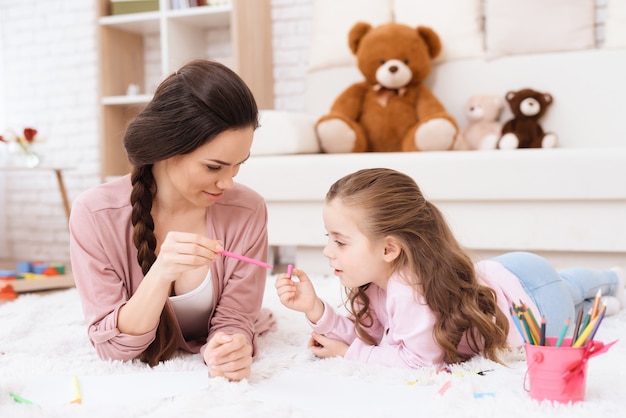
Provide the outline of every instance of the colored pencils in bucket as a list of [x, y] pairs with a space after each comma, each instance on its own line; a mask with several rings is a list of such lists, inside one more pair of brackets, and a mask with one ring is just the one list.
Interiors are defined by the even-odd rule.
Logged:
[[[562, 347], [566, 336], [570, 328], [571, 320], [569, 318], [565, 321], [557, 338], [551, 339], [546, 335], [547, 324], [548, 318], [541, 316], [540, 325], [534, 320], [534, 316], [528, 306], [523, 303], [519, 305], [512, 303], [509, 310], [512, 320], [525, 343], [533, 345], [546, 346], [553, 344], [557, 347]], [[573, 331], [571, 346], [575, 348], [585, 346], [588, 342], [592, 341], [605, 315], [606, 309], [606, 302], [599, 308], [595, 317], [592, 317], [593, 308], [585, 315], [581, 309], [578, 313]]]
[[570, 323], [570, 319], [568, 318], [565, 322], [558, 339], [556, 343], [556, 347], [560, 347], [561, 346], [567, 332], [569, 328]]

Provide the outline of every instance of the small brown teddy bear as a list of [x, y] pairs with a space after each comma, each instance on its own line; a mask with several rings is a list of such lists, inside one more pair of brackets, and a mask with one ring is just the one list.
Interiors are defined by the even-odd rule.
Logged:
[[422, 83], [431, 72], [431, 62], [441, 51], [440, 38], [431, 28], [420, 26], [415, 28], [394, 22], [374, 27], [364, 22], [357, 22], [349, 32], [349, 47], [356, 56], [359, 70], [366, 80], [351, 85], [336, 98], [328, 114], [318, 120], [315, 127], [322, 151], [329, 153], [447, 150], [451, 149], [458, 130], [456, 122], [430, 90]]
[[503, 149], [532, 148], [554, 148], [557, 144], [557, 136], [553, 133], [545, 133], [538, 121], [546, 112], [548, 107], [552, 104], [553, 100], [552, 96], [548, 93], [544, 93], [528, 88], [517, 91], [511, 91], [506, 94], [506, 99], [513, 114], [513, 118], [508, 121], [503, 125], [500, 139], [498, 143], [498, 148]]
[[464, 112], [469, 122], [465, 127], [461, 129], [454, 145], [454, 150], [490, 150], [497, 149], [498, 140], [500, 139], [502, 125], [499, 120], [504, 106], [504, 99], [499, 95], [474, 95], [469, 98], [465, 105]]

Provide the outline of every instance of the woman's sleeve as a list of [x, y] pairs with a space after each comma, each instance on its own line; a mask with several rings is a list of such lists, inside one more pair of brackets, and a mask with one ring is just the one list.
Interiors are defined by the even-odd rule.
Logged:
[[[93, 214], [79, 199], [73, 205], [69, 224], [70, 234], [70, 252], [72, 271], [76, 285], [82, 304], [90, 342], [94, 347], [99, 357], [103, 359], [128, 360], [135, 358], [146, 349], [155, 338], [156, 328], [148, 333], [136, 336], [121, 333], [117, 327], [118, 310], [128, 301], [130, 291], [120, 274], [128, 274], [129, 266], [125, 273], [115, 271], [107, 254], [105, 238], [115, 235], [105, 229], [112, 225], [99, 225]], [[117, 245], [118, 251], [126, 246], [127, 242], [117, 242], [109, 246]]]
[[[222, 264], [223, 268], [213, 272], [215, 277], [222, 277], [223, 287], [209, 325], [208, 342], [217, 331], [229, 334], [239, 333], [245, 335], [248, 341], [253, 346], [253, 356], [257, 351], [257, 338], [258, 332], [256, 325], [262, 305], [267, 273], [266, 269], [250, 263], [245, 263], [230, 257], [223, 257]], [[264, 201], [259, 195], [256, 207], [241, 213], [239, 219], [230, 223], [221, 227], [227, 230], [230, 239], [223, 241], [227, 249], [257, 260], [268, 260], [267, 209]], [[201, 349], [201, 353], [206, 348], [206, 344]]]

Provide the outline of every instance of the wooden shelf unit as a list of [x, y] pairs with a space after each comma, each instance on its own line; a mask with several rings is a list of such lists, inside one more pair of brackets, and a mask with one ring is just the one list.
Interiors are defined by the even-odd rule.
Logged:
[[[158, 49], [160, 65], [159, 76], [163, 79], [185, 63], [193, 59], [220, 59], [207, 55], [208, 42], [206, 36], [208, 31], [221, 28], [229, 30], [232, 56], [221, 61], [240, 75], [250, 87], [261, 110], [274, 108], [272, 39], [271, 30], [271, 0], [233, 0], [231, 5], [202, 6], [176, 10], [170, 8], [171, 0], [160, 0], [159, 11], [110, 16], [110, 0], [99, 0], [100, 87], [102, 172], [103, 180], [128, 173], [130, 168], [122, 143], [124, 132], [128, 123], [150, 101], [153, 91], [144, 91], [147, 77], [146, 46], [149, 38], [158, 38]], [[128, 87], [132, 84], [139, 86], [141, 94], [127, 95]]]

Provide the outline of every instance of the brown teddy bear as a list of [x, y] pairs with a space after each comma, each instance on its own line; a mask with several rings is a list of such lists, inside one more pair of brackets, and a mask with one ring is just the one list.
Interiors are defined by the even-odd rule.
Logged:
[[552, 96], [548, 93], [544, 93], [528, 88], [517, 91], [511, 91], [506, 94], [506, 99], [513, 114], [513, 118], [508, 121], [502, 126], [501, 137], [498, 143], [498, 148], [503, 149], [532, 148], [554, 148], [557, 144], [557, 136], [553, 133], [545, 133], [539, 123], [539, 119], [545, 114], [548, 108], [553, 102]]
[[412, 27], [397, 23], [389, 23], [374, 27], [364, 22], [357, 22], [349, 32], [349, 47], [357, 59], [358, 67], [366, 80], [351, 85], [337, 97], [329, 112], [318, 120], [315, 127], [322, 151], [328, 153], [418, 151], [451, 149], [458, 130], [456, 122], [430, 90], [422, 83], [431, 72], [431, 61], [442, 51], [439, 37], [432, 29], [424, 26]]
[[464, 113], [468, 120], [468, 124], [460, 130], [454, 145], [454, 150], [490, 150], [497, 149], [498, 141], [500, 138], [502, 126], [500, 122], [500, 117], [504, 108], [504, 99], [499, 95], [483, 95], [472, 95], [465, 104]]

